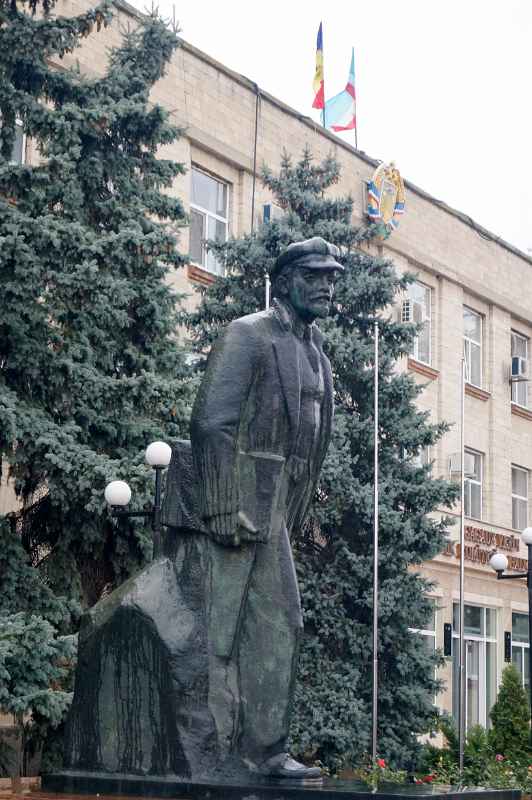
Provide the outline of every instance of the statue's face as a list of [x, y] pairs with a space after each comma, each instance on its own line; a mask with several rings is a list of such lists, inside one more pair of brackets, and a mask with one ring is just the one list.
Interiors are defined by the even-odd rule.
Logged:
[[285, 297], [290, 303], [299, 317], [308, 324], [318, 318], [325, 318], [329, 312], [337, 274], [335, 270], [327, 269], [295, 267], [287, 277]]

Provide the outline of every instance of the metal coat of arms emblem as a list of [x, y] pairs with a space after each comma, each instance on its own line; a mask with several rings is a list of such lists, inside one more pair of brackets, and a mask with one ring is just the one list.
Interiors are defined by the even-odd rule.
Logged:
[[381, 164], [375, 172], [372, 179], [368, 184], [368, 204], [367, 213], [371, 221], [382, 226], [383, 237], [389, 236], [391, 232], [397, 228], [405, 207], [405, 193], [403, 179], [392, 161], [390, 164]]

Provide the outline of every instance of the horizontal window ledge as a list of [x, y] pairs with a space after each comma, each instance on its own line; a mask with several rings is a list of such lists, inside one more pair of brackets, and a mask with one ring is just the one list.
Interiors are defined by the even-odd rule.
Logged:
[[532, 411], [524, 407], [514, 403], [511, 403], [511, 414], [528, 420], [532, 420]]
[[194, 264], [187, 264], [187, 276], [189, 280], [205, 285], [210, 285], [215, 282], [216, 277], [215, 275], [202, 267]]
[[439, 376], [439, 371], [428, 365], [418, 361], [410, 356], [407, 363], [408, 369], [424, 376], [432, 380], [436, 380]]
[[474, 397], [482, 401], [486, 401], [490, 399], [491, 393], [481, 388], [468, 383], [465, 383], [465, 393], [469, 396]]

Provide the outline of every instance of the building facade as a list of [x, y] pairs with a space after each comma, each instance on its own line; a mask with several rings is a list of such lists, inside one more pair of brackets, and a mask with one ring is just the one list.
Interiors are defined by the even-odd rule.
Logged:
[[[410, 356], [400, 365], [425, 387], [418, 404], [434, 422], [446, 420], [452, 429], [423, 457], [431, 462], [434, 476], [459, 477], [456, 473], [460, 442], [461, 376], [463, 356], [466, 368], [465, 424], [466, 466], [465, 494], [466, 690], [468, 724], [489, 724], [489, 710], [494, 701], [506, 661], [514, 661], [526, 686], [529, 682], [527, 665], [528, 639], [526, 582], [499, 582], [487, 563], [491, 549], [506, 551], [512, 568], [526, 569], [526, 549], [520, 542], [520, 531], [531, 521], [530, 504], [532, 461], [532, 392], [526, 380], [510, 381], [511, 358], [520, 359], [518, 369], [525, 375], [532, 333], [532, 309], [525, 298], [532, 296], [532, 259], [406, 181], [406, 211], [398, 230], [375, 248], [394, 261], [399, 271], [415, 272], [418, 278], [391, 313], [405, 315], [404, 299], [424, 325]], [[203, 247], [203, 239], [242, 234], [277, 212], [270, 196], [253, 177], [253, 164], [278, 168], [284, 149], [297, 158], [307, 146], [318, 161], [332, 153], [341, 165], [341, 179], [333, 192], [355, 198], [354, 223], [365, 221], [366, 186], [378, 163], [260, 89], [256, 85], [183, 41], [163, 79], [153, 88], [152, 99], [171, 110], [173, 122], [185, 129], [184, 137], [164, 149], [164, 155], [185, 163], [188, 174], [178, 177], [172, 191], [184, 200], [191, 224], [183, 232], [180, 247], [191, 256], [189, 265], [170, 278], [176, 289], [190, 293], [186, 303], [195, 304], [193, 287], [213, 281], [223, 268]], [[443, 710], [456, 710], [458, 669], [456, 640], [459, 591], [459, 507], [446, 551], [420, 570], [433, 581], [434, 616], [424, 635], [430, 649], [453, 645], [439, 674], [447, 688], [435, 701]], [[105, 68], [108, 46], [120, 43], [119, 26], [132, 21], [137, 13], [123, 3], [111, 27], [87, 38], [75, 57], [84, 73], [94, 76]], [[89, 5], [85, 0], [59, 0], [58, 14], [75, 14]], [[31, 144], [20, 134], [13, 158], [35, 159]], [[0, 511], [14, 503], [6, 488], [2, 491]]]

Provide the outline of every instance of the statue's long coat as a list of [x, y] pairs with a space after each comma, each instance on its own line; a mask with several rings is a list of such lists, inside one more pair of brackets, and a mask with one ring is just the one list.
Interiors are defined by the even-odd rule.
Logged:
[[[330, 439], [333, 410], [333, 387], [330, 363], [322, 349], [322, 336], [317, 327], [310, 326], [310, 336], [319, 354], [324, 390], [317, 444], [312, 462], [304, 461], [296, 454], [301, 395], [301, 374], [293, 319], [283, 305], [275, 303], [271, 309], [243, 317], [230, 324], [213, 348], [192, 415], [191, 430], [192, 451], [198, 480], [200, 514], [205, 518], [238, 512], [242, 504], [238, 454], [251, 452], [278, 455], [285, 459], [280, 519], [289, 534], [302, 526], [315, 489]], [[253, 559], [251, 547], [242, 545], [240, 570], [232, 568], [234, 578], [228, 596], [225, 581], [219, 607], [223, 609], [225, 623], [222, 631], [216, 623], [213, 628], [219, 654], [229, 655]], [[299, 600], [296, 589], [296, 600], [299, 614]], [[304, 472], [308, 480], [299, 480]]]

